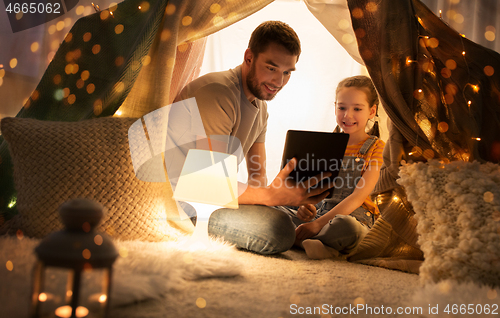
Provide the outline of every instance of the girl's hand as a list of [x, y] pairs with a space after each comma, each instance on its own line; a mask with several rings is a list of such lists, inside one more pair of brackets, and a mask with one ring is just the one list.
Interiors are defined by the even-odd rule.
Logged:
[[306, 239], [310, 238], [318, 234], [322, 228], [323, 226], [314, 220], [313, 222], [301, 224], [296, 229], [296, 242], [298, 241], [302, 241]]
[[297, 212], [297, 217], [301, 220], [305, 222], [308, 222], [312, 220], [316, 215], [317, 211], [315, 205], [310, 204], [307, 204], [300, 206]]

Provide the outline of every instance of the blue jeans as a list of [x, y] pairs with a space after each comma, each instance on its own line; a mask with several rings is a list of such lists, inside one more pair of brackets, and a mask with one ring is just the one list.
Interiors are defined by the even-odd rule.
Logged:
[[[373, 218], [371, 214], [363, 208], [361, 207], [354, 211], [349, 215], [337, 215], [332, 219], [321, 229], [319, 233], [311, 238], [319, 240], [324, 244], [340, 252], [347, 254], [355, 248], [368, 232], [373, 223]], [[279, 206], [275, 207], [288, 215], [296, 227], [307, 222], [300, 220], [297, 216], [298, 207]], [[325, 209], [319, 208], [315, 217], [312, 222], [328, 212], [331, 208]], [[319, 203], [317, 207], [322, 206]]]
[[220, 209], [213, 212], [209, 220], [208, 229], [208, 233], [213, 236], [222, 237], [224, 240], [234, 244], [238, 247], [252, 251], [261, 254], [274, 254], [283, 252], [289, 249], [293, 246], [295, 239], [295, 227], [288, 215], [279, 210], [270, 207], [258, 205], [240, 205], [238, 209]]

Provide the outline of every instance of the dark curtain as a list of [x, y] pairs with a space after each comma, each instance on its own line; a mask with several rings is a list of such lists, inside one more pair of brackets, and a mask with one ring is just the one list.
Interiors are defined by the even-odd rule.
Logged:
[[404, 189], [400, 188], [396, 181], [401, 160], [423, 161], [438, 159], [447, 162], [457, 160], [470, 161], [474, 160], [500, 162], [500, 56], [497, 52], [475, 43], [458, 33], [418, 0], [348, 0], [353, 28], [356, 35], [360, 54], [377, 89], [392, 125], [388, 142], [384, 150], [384, 163], [379, 181], [375, 189], [382, 216], [361, 243], [357, 252], [349, 258], [353, 261], [416, 272], [424, 255], [418, 250], [416, 226], [411, 205], [406, 201]]

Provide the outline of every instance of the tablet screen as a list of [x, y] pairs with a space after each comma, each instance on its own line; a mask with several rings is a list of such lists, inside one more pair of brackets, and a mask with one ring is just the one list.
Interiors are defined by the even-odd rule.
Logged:
[[284, 150], [282, 159], [281, 170], [294, 156], [297, 160], [297, 165], [290, 175], [296, 182], [305, 182], [310, 178], [325, 172], [331, 172], [332, 176], [321, 183], [317, 186], [321, 186], [327, 182], [332, 182], [337, 176], [342, 165], [342, 161], [349, 138], [349, 135], [344, 133], [322, 132], [312, 131], [288, 130], [286, 137]]

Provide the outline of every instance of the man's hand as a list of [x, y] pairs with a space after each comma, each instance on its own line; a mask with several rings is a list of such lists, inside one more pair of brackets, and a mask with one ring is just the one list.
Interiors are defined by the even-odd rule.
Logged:
[[308, 222], [312, 220], [316, 215], [317, 210], [315, 206], [316, 205], [309, 204], [304, 205], [300, 206], [297, 212], [297, 217], [301, 220], [305, 222]]
[[268, 205], [281, 205], [296, 206], [308, 204], [314, 204], [322, 200], [328, 196], [328, 191], [326, 191], [334, 185], [326, 186], [309, 189], [318, 184], [322, 179], [330, 177], [331, 173], [325, 173], [311, 178], [305, 182], [294, 182], [289, 176], [294, 169], [297, 163], [297, 161], [294, 157], [278, 174], [269, 187], [271, 194]]
[[304, 240], [312, 237], [318, 234], [321, 230], [323, 226], [318, 222], [314, 221], [313, 222], [301, 224], [296, 229], [296, 242], [300, 242]]

